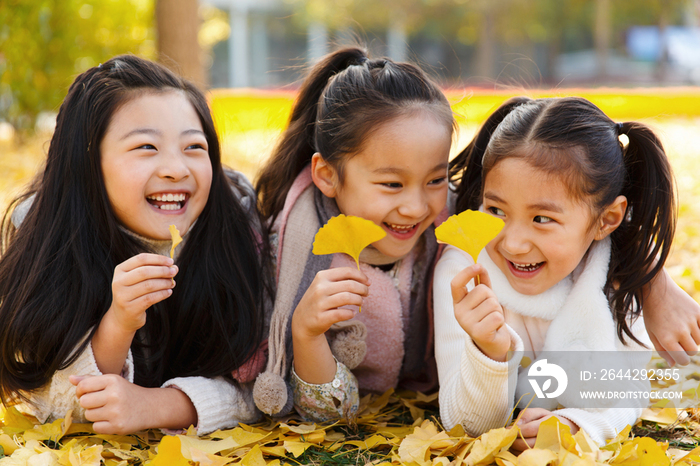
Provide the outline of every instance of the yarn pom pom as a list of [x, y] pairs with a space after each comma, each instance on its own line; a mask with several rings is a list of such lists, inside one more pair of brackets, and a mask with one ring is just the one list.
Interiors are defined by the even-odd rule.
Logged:
[[331, 344], [331, 350], [336, 359], [350, 369], [356, 368], [364, 359], [366, 355], [367, 347], [363, 337], [355, 333], [347, 333], [341, 332], [336, 335]]
[[283, 378], [278, 375], [271, 372], [263, 372], [256, 379], [253, 391], [253, 395], [256, 406], [263, 412], [270, 415], [285, 415], [289, 413], [293, 406], [293, 398], [288, 387]]

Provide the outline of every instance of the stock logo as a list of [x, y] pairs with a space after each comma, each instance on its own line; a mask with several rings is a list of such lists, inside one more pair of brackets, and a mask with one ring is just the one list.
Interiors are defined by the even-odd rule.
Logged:
[[[555, 398], [561, 395], [566, 389], [568, 382], [568, 378], [566, 373], [563, 368], [556, 364], [551, 363], [547, 363], [547, 359], [543, 359], [534, 363], [528, 370], [528, 377], [547, 377], [541, 388], [536, 379], [530, 378], [528, 379], [538, 398]], [[557, 381], [556, 390], [547, 393], [551, 386], [552, 378]]]

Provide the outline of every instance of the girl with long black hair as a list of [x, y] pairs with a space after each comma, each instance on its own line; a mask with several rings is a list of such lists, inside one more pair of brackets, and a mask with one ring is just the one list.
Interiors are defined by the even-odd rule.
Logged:
[[[0, 388], [3, 404], [15, 404], [44, 423], [73, 409], [73, 417], [93, 421], [96, 432], [123, 433], [154, 427], [178, 429], [195, 425], [201, 434], [258, 418], [248, 385], [262, 339], [264, 278], [254, 192], [243, 176], [222, 169], [218, 140], [206, 100], [198, 89], [158, 64], [132, 56], [118, 56], [77, 76], [60, 108], [45, 167], [30, 190], [12, 204], [4, 218], [0, 267], [0, 348]], [[185, 238], [171, 260], [169, 225], [175, 225]]]

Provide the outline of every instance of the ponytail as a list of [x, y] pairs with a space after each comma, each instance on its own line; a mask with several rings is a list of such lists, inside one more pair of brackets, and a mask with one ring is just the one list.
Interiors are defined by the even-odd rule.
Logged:
[[264, 220], [273, 219], [283, 208], [286, 196], [296, 177], [310, 161], [315, 151], [314, 136], [319, 100], [330, 79], [336, 74], [352, 65], [360, 64], [367, 60], [366, 52], [359, 48], [345, 48], [326, 56], [313, 67], [310, 74], [301, 87], [292, 111], [289, 124], [267, 163], [263, 168], [256, 184], [256, 189], [260, 199], [260, 210]]
[[515, 107], [533, 101], [526, 97], [514, 97], [504, 103], [486, 120], [475, 137], [464, 150], [451, 161], [449, 171], [449, 177], [451, 181], [458, 182], [456, 206], [456, 211], [461, 212], [468, 209], [477, 210], [482, 203], [481, 197], [483, 169], [482, 161], [492, 135], [498, 126], [503, 120]]
[[612, 253], [606, 289], [612, 305], [619, 338], [623, 342], [625, 334], [637, 342], [628, 325], [628, 315], [639, 316], [643, 306], [643, 288], [661, 271], [669, 254], [674, 235], [677, 215], [674, 184], [670, 165], [660, 141], [647, 126], [634, 122], [627, 122], [618, 127], [620, 134], [625, 134], [630, 139], [622, 157], [627, 173], [622, 193], [628, 200], [627, 220], [611, 234]]

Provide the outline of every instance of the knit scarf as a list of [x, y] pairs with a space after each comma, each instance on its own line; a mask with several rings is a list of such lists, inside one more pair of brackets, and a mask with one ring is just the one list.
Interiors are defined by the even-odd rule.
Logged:
[[[334, 325], [327, 334], [334, 357], [355, 371], [361, 389], [380, 392], [399, 385], [413, 390], [428, 391], [435, 388], [437, 382], [432, 344], [432, 318], [429, 311], [428, 294], [432, 267], [437, 250], [433, 224], [423, 234], [415, 248], [395, 266], [393, 276], [373, 266], [390, 264], [398, 260], [385, 256], [372, 247], [366, 248], [360, 256], [361, 270], [371, 279], [370, 294], [363, 302], [362, 311], [352, 320]], [[292, 357], [291, 315], [318, 272], [337, 266], [355, 266], [353, 261], [339, 254], [317, 256], [311, 252], [315, 234], [330, 218], [340, 213], [334, 200], [323, 195], [312, 182], [310, 167], [306, 167], [298, 176], [288, 194], [284, 208], [276, 224], [278, 242], [277, 251], [277, 293], [270, 325], [269, 356], [266, 372], [275, 376], [276, 395], [270, 395], [268, 374], [258, 379], [254, 393], [259, 409], [270, 414], [282, 414], [292, 408], [289, 398], [282, 396], [278, 377], [287, 381]], [[446, 210], [440, 216], [441, 221], [447, 214]]]

